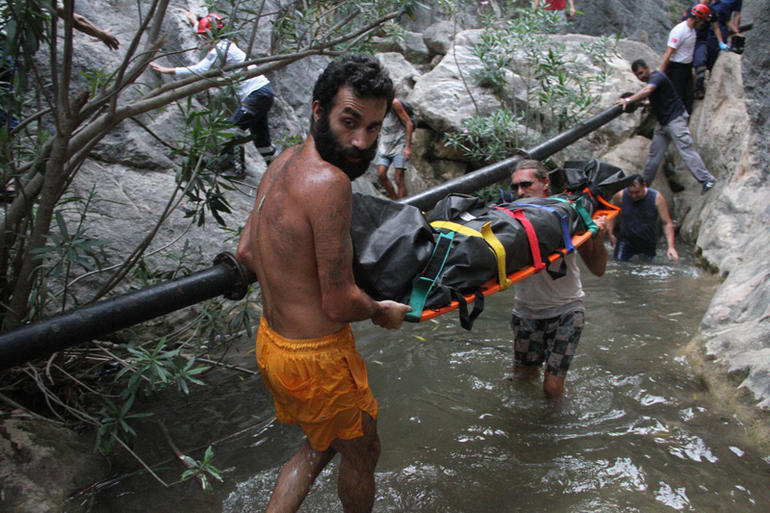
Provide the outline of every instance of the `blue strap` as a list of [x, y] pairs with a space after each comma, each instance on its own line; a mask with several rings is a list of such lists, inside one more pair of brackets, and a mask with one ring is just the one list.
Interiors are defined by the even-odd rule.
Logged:
[[565, 248], [567, 253], [571, 253], [575, 250], [569, 229], [567, 216], [556, 209], [545, 205], [525, 203], [518, 203], [517, 201], [516, 206], [529, 206], [543, 209], [555, 214], [559, 217], [561, 226]]

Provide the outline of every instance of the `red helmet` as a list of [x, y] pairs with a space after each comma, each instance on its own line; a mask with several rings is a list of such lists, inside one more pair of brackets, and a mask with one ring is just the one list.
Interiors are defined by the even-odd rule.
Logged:
[[691, 10], [692, 16], [705, 20], [709, 20], [710, 14], [710, 8], [705, 4], [701, 4], [699, 3], [692, 7]]
[[[221, 15], [213, 13], [203, 17], [198, 20], [197, 31], [198, 34], [205, 34], [215, 32], [224, 28], [225, 24]], [[216, 25], [212, 27], [212, 21]]]

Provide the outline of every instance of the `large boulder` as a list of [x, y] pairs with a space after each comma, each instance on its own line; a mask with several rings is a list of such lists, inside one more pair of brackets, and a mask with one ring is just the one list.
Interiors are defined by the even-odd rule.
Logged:
[[[480, 40], [481, 30], [468, 30], [457, 34], [453, 48], [431, 71], [419, 77], [409, 98], [419, 111], [422, 120], [438, 134], [462, 130], [464, 121], [477, 114], [488, 115], [505, 105], [515, 110], [528, 103], [527, 89], [529, 77], [505, 70], [506, 85], [501, 99], [492, 89], [477, 86], [474, 74], [483, 65], [474, 52], [474, 47]], [[590, 59], [583, 48], [587, 44], [596, 44], [599, 40], [593, 36], [575, 35], [553, 35], [548, 37], [552, 45], [564, 45], [567, 54], [573, 58], [572, 64], [583, 73], [604, 74], [606, 80], [602, 83], [589, 84], [590, 92], [597, 97], [596, 105], [587, 116], [611, 106], [623, 91], [637, 91], [642, 86], [631, 73], [629, 63], [621, 57], [620, 51], [649, 58], [652, 53], [647, 46], [634, 42], [627, 42], [621, 45], [618, 53], [609, 56], [601, 67]], [[638, 124], [641, 114], [620, 117], [583, 140], [562, 151], [556, 158], [564, 160], [602, 153], [632, 134]], [[522, 50], [516, 54], [511, 65], [514, 70], [525, 69], [524, 54]], [[551, 113], [544, 111], [539, 113], [530, 101], [529, 106], [532, 118], [547, 117]], [[534, 89], [534, 82], [529, 82], [530, 91]]]
[[107, 460], [93, 452], [92, 439], [87, 441], [70, 429], [50, 423], [10, 417], [0, 423], [0, 496], [0, 511], [11, 513], [52, 513], [62, 511], [67, 498], [74, 492], [85, 488], [109, 472]]
[[426, 28], [423, 32], [423, 39], [426, 46], [433, 55], [445, 55], [451, 48], [455, 33], [456, 28], [454, 24], [448, 21], [440, 21]]
[[411, 92], [417, 79], [420, 75], [419, 70], [406, 59], [402, 54], [394, 52], [388, 52], [386, 53], [378, 53], [376, 56], [380, 62], [387, 70], [394, 84], [397, 97], [406, 98]]

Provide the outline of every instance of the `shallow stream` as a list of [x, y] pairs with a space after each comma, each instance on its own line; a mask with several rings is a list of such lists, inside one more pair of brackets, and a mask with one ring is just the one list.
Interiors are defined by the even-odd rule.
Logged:
[[[716, 287], [717, 279], [694, 266], [688, 248], [680, 248], [684, 258], [680, 262], [610, 263], [605, 277], [595, 278], [583, 270], [588, 318], [579, 349], [568, 376], [566, 397], [558, 404], [544, 398], [540, 383], [512, 380], [512, 347], [509, 320], [512, 292], [503, 292], [487, 299], [486, 308], [470, 333], [460, 328], [455, 313], [391, 333], [364, 322], [355, 326], [359, 350], [367, 361], [371, 385], [381, 407], [378, 425], [383, 451], [377, 468], [375, 512], [473, 513], [478, 512], [765, 512], [770, 502], [770, 457], [747, 445], [741, 423], [726, 414], [693, 374], [682, 352], [694, 334]], [[214, 465], [223, 471], [225, 483], [216, 483], [214, 493], [204, 494], [193, 481], [165, 489], [145, 474], [127, 475], [103, 484], [73, 501], [70, 511], [127, 512], [263, 512], [281, 465], [293, 454], [303, 440], [299, 429], [272, 421], [273, 407], [258, 377], [229, 372], [212, 375], [212, 385], [163, 409], [171, 437], [180, 449], [200, 459], [200, 452], [191, 450], [216, 439]], [[306, 512], [342, 511], [336, 496], [336, 461], [322, 473], [300, 510]], [[161, 460], [171, 455], [165, 436], [149, 423], [135, 448]], [[184, 469], [171, 459], [158, 474], [172, 482]], [[236, 360], [251, 369], [256, 369], [252, 353]]]

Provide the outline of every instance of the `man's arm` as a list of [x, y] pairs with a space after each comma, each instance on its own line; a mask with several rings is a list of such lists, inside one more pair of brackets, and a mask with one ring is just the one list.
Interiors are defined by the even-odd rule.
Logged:
[[712, 29], [717, 39], [720, 46], [725, 43], [723, 40], [721, 30], [720, 31], [718, 20], [717, 22], [716, 20], [712, 22]]
[[667, 67], [671, 57], [673, 53], [676, 49], [668, 45], [667, 47], [660, 65], [659, 71], [664, 74]]
[[202, 60], [195, 64], [190, 66], [172, 67], [166, 67], [158, 64], [154, 61], [150, 63], [150, 67], [155, 71], [166, 74], [173, 74], [177, 76], [187, 76], [193, 74], [202, 74], [208, 71], [212, 67], [219, 57], [219, 54], [216, 47], [213, 47]]
[[540, 0], [534, 0], [533, 9], [533, 10], [537, 10], [539, 6], [540, 2]]
[[352, 192], [349, 180], [338, 170], [322, 170], [318, 180], [325, 181], [311, 203], [307, 205], [308, 210], [307, 214], [313, 233], [317, 269], [321, 291], [322, 308], [328, 317], [339, 322], [347, 322], [371, 319], [376, 324], [383, 327], [393, 329], [400, 327], [407, 312], [411, 310], [410, 306], [390, 301], [374, 301], [356, 285], [353, 274], [353, 246], [350, 234], [352, 211]]
[[403, 154], [405, 159], [408, 160], [411, 158], [411, 143], [414, 127], [411, 119], [403, 106], [402, 102], [398, 99], [394, 99], [392, 106], [396, 114], [402, 122], [405, 128], [405, 148]]
[[604, 244], [604, 238], [607, 232], [607, 222], [606, 217], [602, 216], [595, 220], [598, 229], [596, 233], [586, 241], [578, 248], [578, 252], [589, 270], [596, 276], [602, 276], [605, 272], [607, 260], [607, 253]]
[[617, 105], [621, 105], [624, 111], [626, 110], [628, 105], [635, 103], [644, 99], [650, 96], [654, 91], [656, 87], [654, 84], [649, 84], [643, 88], [629, 97], [619, 99], [614, 103]]
[[576, 10], [574, 4], [574, 0], [569, 0], [570, 9], [570, 13], [569, 15], [570, 17], [574, 17], [576, 13]]
[[667, 244], [667, 256], [674, 260], [678, 260], [678, 254], [675, 248], [675, 236], [673, 222], [669, 214], [665, 199], [659, 192], [656, 197], [656, 207], [663, 226], [664, 233]]
[[[102, 30], [98, 28], [85, 17], [77, 13], [73, 13], [72, 18], [74, 28], [93, 37], [100, 39], [108, 48], [115, 50], [119, 48], [119, 42], [117, 38], [107, 31]], [[64, 19], [67, 15], [65, 8], [57, 8], [57, 13], [60, 18]]]
[[[622, 214], [622, 212], [608, 220], [608, 224], [607, 228], [610, 240], [612, 247], [615, 247], [617, 243], [617, 239], [614, 234], [617, 221]], [[620, 206], [622, 199], [622, 190], [614, 195], [611, 201], [612, 205]]]

